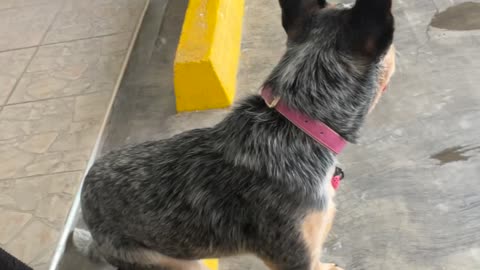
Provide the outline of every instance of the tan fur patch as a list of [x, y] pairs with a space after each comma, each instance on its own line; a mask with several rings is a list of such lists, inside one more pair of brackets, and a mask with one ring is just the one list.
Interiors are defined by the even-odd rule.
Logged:
[[323, 232], [322, 227], [324, 227], [324, 221], [325, 223], [324, 217], [326, 216], [324, 212], [313, 212], [306, 217], [304, 221], [302, 230], [304, 239], [306, 244], [312, 255], [312, 259], [319, 256], [321, 252], [321, 239], [325, 237], [322, 236]]
[[331, 204], [333, 205], [324, 212], [314, 212], [308, 215], [304, 220], [302, 228], [304, 240], [307, 245], [313, 256], [320, 256], [323, 244], [332, 226], [334, 216], [336, 211], [332, 201]]
[[264, 260], [262, 260], [267, 267], [271, 270], [278, 270], [278, 267], [276, 265], [269, 261], [262, 259]]
[[389, 82], [395, 71], [395, 66], [396, 60], [395, 53], [396, 51], [394, 46], [392, 45], [383, 60], [383, 64], [384, 68], [379, 81], [379, 85], [376, 96], [369, 111], [369, 113], [373, 110], [383, 94], [385, 88], [388, 86]]
[[336, 212], [334, 203], [331, 201], [327, 210], [322, 212], [313, 212], [307, 215], [303, 222], [302, 229], [304, 240], [307, 246], [310, 251], [312, 261], [315, 265], [312, 265], [312, 269], [316, 269], [318, 270], [324, 268], [320, 262], [320, 258], [322, 250], [323, 244], [325, 241], [332, 226], [333, 220]]

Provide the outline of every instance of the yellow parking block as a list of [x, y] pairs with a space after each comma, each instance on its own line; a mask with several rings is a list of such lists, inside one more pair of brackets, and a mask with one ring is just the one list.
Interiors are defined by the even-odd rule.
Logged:
[[177, 112], [222, 108], [230, 106], [234, 98], [236, 87], [236, 78], [238, 69], [241, 45], [241, 34], [244, 9], [244, 0], [190, 0], [186, 13], [183, 27], [177, 51], [174, 67], [174, 80]]
[[205, 259], [207, 260], [203, 260], [203, 261], [207, 267], [211, 270], [218, 270], [219, 268], [219, 263], [218, 259]]

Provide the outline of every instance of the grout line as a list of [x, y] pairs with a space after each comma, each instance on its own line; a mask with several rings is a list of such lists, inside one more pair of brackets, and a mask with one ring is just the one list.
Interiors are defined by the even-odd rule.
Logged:
[[[50, 251], [50, 248], [54, 247], [54, 245], [47, 247], [43, 252], [41, 252], [34, 257], [31, 261], [29, 265], [31, 267], [35, 269], [39, 268], [37, 267], [39, 266], [47, 264], [48, 266], [48, 262], [38, 262], [45, 256], [47, 256]], [[36, 262], [34, 265], [33, 262]]]
[[[34, 3], [17, 6], [13, 6], [5, 8], [0, 9], [0, 12], [7, 11], [15, 9], [21, 9], [33, 7], [40, 6], [54, 5], [51, 3], [45, 2], [47, 3]], [[61, 4], [62, 6], [65, 1], [66, 0], [59, 0], [59, 2], [63, 2]]]
[[16, 51], [29, 49], [39, 47], [39, 45], [33, 45], [35, 46], [31, 46], [21, 47], [15, 48], [4, 50], [0, 50], [0, 54], [3, 53], [12, 52]]
[[18, 102], [11, 103], [3, 105], [5, 107], [17, 105], [28, 104], [30, 103], [41, 102], [47, 101], [60, 99], [65, 98], [76, 98], [74, 97], [84, 96], [92, 94], [96, 94], [106, 92], [110, 92], [110, 90], [101, 90], [99, 91], [95, 91], [91, 92], [81, 93], [70, 95], [61, 96], [46, 98], [33, 100]]
[[[36, 218], [35, 217], [32, 213], [32, 216], [24, 226], [18, 232], [13, 234], [9, 241], [8, 240], [5, 244], [5, 246], [7, 246], [12, 242], [16, 240], [16, 239], [25, 229], [26, 228], [34, 222]], [[29, 262], [24, 262], [28, 265]]]
[[121, 31], [113, 33], [101, 35], [92, 36], [83, 38], [80, 38], [62, 41], [45, 43], [33, 46], [28, 46], [5, 50], [0, 50], [0, 54], [3, 53], [16, 51], [21, 50], [29, 49], [39, 47], [44, 47], [54, 45], [69, 43], [74, 42], [87, 40], [112, 36], [127, 33], [132, 31], [130, 30], [124, 30], [126, 31]]
[[[9, 101], [16, 89], [23, 76], [24, 76], [28, 68], [37, 54], [40, 48], [40, 46], [36, 46], [35, 52], [32, 55], [32, 56], [28, 62], [13, 86], [11, 91], [5, 100], [4, 104], [8, 104]], [[48, 33], [51, 29], [55, 21], [58, 17], [65, 4], [65, 1], [63, 1], [58, 8], [58, 9], [50, 24], [43, 35], [39, 43], [40, 45], [44, 41]]]
[[62, 174], [78, 172], [82, 172], [82, 170], [68, 170], [66, 171], [50, 173], [39, 174], [26, 176], [20, 177], [2, 178], [1, 177], [0, 182], [4, 181], [17, 180], [21, 180], [30, 178], [47, 176], [54, 175], [58, 175]]
[[46, 46], [56, 45], [61, 44], [73, 42], [82, 41], [86, 40], [95, 39], [113, 36], [130, 32], [132, 32], [132, 30], [124, 30], [126, 31], [121, 31], [113, 33], [100, 35], [93, 36], [82, 38], [73, 39], [64, 41], [60, 41], [56, 42], [45, 43], [40, 45], [41, 47]]
[[33, 61], [33, 60], [37, 53], [39, 49], [39, 47], [37, 46], [34, 52], [22, 71], [15, 82], [15, 83], [7, 97], [4, 102], [4, 106], [8, 106], [8, 102], [13, 95], [13, 94], [18, 86], [18, 85], [22, 78], [25, 74], [28, 68]]
[[102, 138], [105, 132], [115, 100], [125, 73], [131, 55], [143, 22], [143, 20], [150, 4], [150, 0], [145, 0], [145, 5], [142, 12], [139, 17], [134, 31], [132, 34], [128, 50], [123, 62], [120, 74], [115, 85], [107, 110], [100, 129], [98, 133], [98, 136], [89, 160], [83, 177], [81, 181], [77, 192], [74, 197], [74, 200], [63, 229], [61, 236], [59, 240], [54, 254], [50, 264], [49, 270], [55, 270], [57, 269], [66, 249], [67, 242], [70, 232], [74, 229], [76, 221], [78, 220], [78, 216], [80, 205], [80, 196], [84, 178], [89, 169], [93, 164], [100, 149]]

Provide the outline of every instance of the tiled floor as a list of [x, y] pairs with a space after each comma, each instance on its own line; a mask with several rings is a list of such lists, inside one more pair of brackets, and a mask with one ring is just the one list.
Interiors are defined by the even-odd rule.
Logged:
[[0, 0], [0, 246], [38, 270], [47, 269], [84, 170], [93, 148], [133, 38], [135, 30], [148, 0]]

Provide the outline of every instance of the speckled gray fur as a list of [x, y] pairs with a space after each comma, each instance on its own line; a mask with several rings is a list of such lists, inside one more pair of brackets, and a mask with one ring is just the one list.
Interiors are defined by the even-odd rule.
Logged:
[[[154, 264], [161, 260], [155, 255], [187, 260], [230, 255], [249, 252], [274, 263], [281, 269], [309, 269], [312, 264], [299, 227], [306, 214], [312, 211], [325, 209], [329, 200], [327, 172], [336, 164], [334, 155], [286, 120], [276, 111], [267, 107], [259, 95], [253, 95], [240, 102], [226, 118], [214, 127], [189, 131], [165, 140], [148, 142], [114, 151], [100, 158], [92, 167], [85, 180], [81, 196], [83, 216], [93, 238], [88, 244], [89, 252], [118, 266]], [[326, 9], [320, 0], [312, 10], [313, 1], [282, 0], [283, 22], [289, 36], [287, 52], [265, 83], [288, 104], [313, 118], [323, 121], [350, 141], [354, 142], [376, 92], [379, 62], [392, 41], [393, 25], [389, 8], [385, 16], [373, 16], [375, 23], [380, 25], [373, 34], [366, 29], [372, 13], [379, 12], [388, 0], [365, 1], [359, 0], [352, 10]], [[367, 38], [356, 33], [374, 37], [374, 50], [365, 51], [362, 40]], [[359, 19], [359, 13], [364, 20], [357, 24], [350, 21]]]

